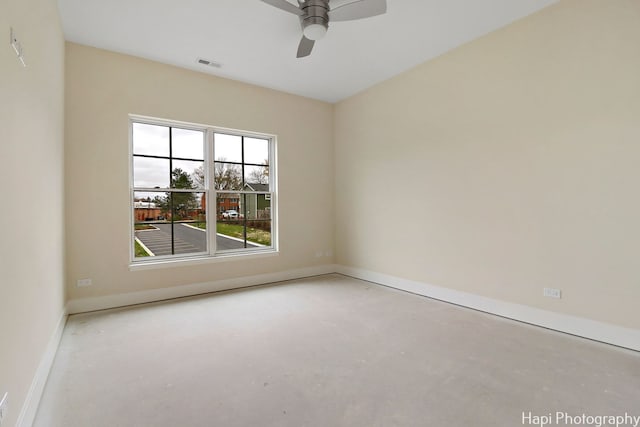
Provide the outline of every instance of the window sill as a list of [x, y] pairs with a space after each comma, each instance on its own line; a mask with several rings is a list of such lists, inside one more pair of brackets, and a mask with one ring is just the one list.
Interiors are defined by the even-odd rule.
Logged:
[[186, 258], [143, 261], [132, 262], [129, 266], [130, 271], [148, 270], [198, 265], [225, 262], [240, 261], [278, 256], [279, 252], [275, 250], [250, 252], [244, 253], [237, 253], [221, 254], [213, 256], [206, 256]]

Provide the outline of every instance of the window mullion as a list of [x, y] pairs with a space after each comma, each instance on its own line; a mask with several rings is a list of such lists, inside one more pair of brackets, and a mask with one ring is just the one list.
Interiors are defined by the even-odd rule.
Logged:
[[[169, 201], [169, 209], [171, 221], [170, 220], [171, 240], [171, 254], [175, 256], [175, 244], [174, 221], [174, 200], [173, 193], [171, 191]], [[169, 187], [172, 188], [174, 187], [172, 170], [173, 171], [173, 158], [172, 133], [172, 127], [169, 127]]]
[[[243, 236], [244, 248], [247, 249], [247, 216], [246, 197], [246, 193], [241, 195], [242, 202], [243, 218], [242, 222], [243, 226]], [[242, 165], [241, 169], [242, 177], [242, 188], [244, 191], [245, 185], [246, 187], [245, 176], [245, 136], [241, 136], [241, 155]]]
[[206, 140], [205, 147], [205, 169], [206, 173], [205, 182], [205, 187], [208, 201], [206, 209], [207, 221], [207, 234], [209, 251], [209, 255], [217, 253], [217, 243], [216, 239], [217, 231], [217, 191], [215, 187], [215, 181], [212, 176], [215, 172], [215, 150], [214, 141], [215, 135], [212, 129], [207, 129], [205, 136]]

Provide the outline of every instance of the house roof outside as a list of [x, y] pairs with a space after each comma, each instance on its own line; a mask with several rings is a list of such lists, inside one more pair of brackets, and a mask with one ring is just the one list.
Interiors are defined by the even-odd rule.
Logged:
[[269, 184], [253, 183], [245, 183], [245, 188], [249, 188], [251, 191], [262, 192], [269, 192]]

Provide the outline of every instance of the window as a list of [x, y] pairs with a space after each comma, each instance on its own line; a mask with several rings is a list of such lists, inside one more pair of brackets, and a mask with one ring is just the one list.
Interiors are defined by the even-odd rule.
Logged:
[[200, 126], [137, 118], [131, 118], [132, 171], [131, 188], [133, 225], [132, 230], [132, 262], [181, 258], [195, 258], [272, 251], [276, 248], [274, 217], [274, 140], [271, 136], [217, 129], [209, 126]]

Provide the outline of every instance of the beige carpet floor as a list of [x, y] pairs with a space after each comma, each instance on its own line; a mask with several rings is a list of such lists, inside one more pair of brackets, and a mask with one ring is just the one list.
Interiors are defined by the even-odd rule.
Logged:
[[69, 318], [35, 422], [35, 427], [202, 426], [210, 427], [331, 426], [367, 427], [382, 426], [523, 426], [523, 414], [546, 415], [560, 411], [573, 416], [640, 415], [640, 354], [470, 310], [338, 275], [330, 275], [279, 284], [73, 316]]

